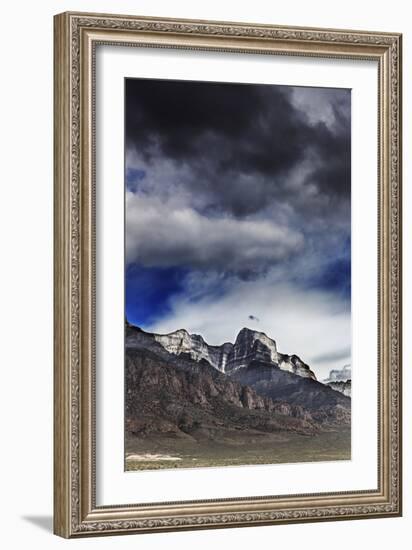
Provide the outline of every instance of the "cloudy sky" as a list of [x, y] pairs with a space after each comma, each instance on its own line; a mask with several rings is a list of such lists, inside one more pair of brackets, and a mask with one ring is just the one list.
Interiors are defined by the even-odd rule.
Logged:
[[183, 328], [202, 335], [208, 343], [217, 345], [234, 339], [241, 328], [247, 326], [264, 332], [275, 340], [281, 352], [297, 354], [314, 369], [320, 379], [331, 370], [350, 362], [351, 344], [350, 311], [351, 274], [350, 239], [350, 90], [262, 85], [134, 79], [126, 79], [126, 315], [129, 321], [147, 330], [164, 333]]

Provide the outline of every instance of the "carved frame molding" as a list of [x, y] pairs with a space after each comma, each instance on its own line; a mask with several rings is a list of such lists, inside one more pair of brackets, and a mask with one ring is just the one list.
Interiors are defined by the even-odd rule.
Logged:
[[[66, 13], [55, 16], [55, 177], [55, 281], [54, 454], [55, 472], [54, 532], [64, 537], [260, 525], [283, 523], [393, 516], [401, 515], [401, 34], [325, 29], [312, 29], [220, 22], [180, 20], [97, 14]], [[379, 102], [378, 171], [379, 190], [378, 233], [379, 265], [379, 332], [378, 336], [379, 376], [379, 486], [377, 491], [246, 498], [97, 507], [95, 502], [94, 387], [95, 248], [94, 211], [95, 180], [94, 119], [94, 60], [96, 44], [109, 44], [224, 51], [245, 54], [291, 55], [375, 60], [379, 63], [378, 94]]]

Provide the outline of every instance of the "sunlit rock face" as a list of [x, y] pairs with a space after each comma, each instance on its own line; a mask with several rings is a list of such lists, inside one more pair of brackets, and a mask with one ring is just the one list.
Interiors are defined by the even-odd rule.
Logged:
[[183, 328], [172, 333], [164, 335], [154, 334], [152, 338], [157, 342], [166, 350], [170, 353], [177, 355], [184, 354], [188, 354], [190, 358], [198, 362], [204, 359], [209, 362], [212, 366], [224, 373], [228, 357], [233, 348], [233, 344], [227, 343], [220, 346], [209, 346], [200, 335], [194, 334], [190, 334]]
[[258, 359], [278, 364], [278, 354], [275, 341], [271, 339], [262, 332], [254, 331], [244, 327], [239, 333], [228, 357], [225, 371], [230, 372], [248, 366], [253, 359]]
[[252, 361], [258, 361], [270, 363], [274, 366], [305, 378], [317, 379], [309, 367], [296, 355], [288, 355], [278, 352], [276, 342], [263, 333], [246, 328], [241, 329], [234, 344], [229, 342], [223, 344], [219, 346], [212, 346], [206, 343], [202, 336], [195, 334], [189, 334], [184, 328], [165, 335], [146, 333], [134, 327], [134, 332], [130, 326], [126, 338], [126, 345], [130, 347], [138, 346], [144, 339], [146, 347], [151, 343], [159, 345], [167, 352], [177, 356], [186, 354], [192, 359], [198, 362], [204, 360], [221, 372], [229, 374], [249, 366]]
[[297, 355], [285, 355], [281, 354], [281, 357], [279, 363], [279, 368], [286, 371], [291, 372], [305, 378], [317, 379], [315, 375], [308, 365], [303, 362]]

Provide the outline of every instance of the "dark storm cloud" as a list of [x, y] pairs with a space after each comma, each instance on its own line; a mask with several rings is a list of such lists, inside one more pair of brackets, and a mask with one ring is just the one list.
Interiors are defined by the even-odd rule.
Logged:
[[286, 226], [279, 226], [268, 220], [242, 220], [228, 217], [210, 218], [188, 208], [176, 208], [157, 199], [132, 195], [127, 200], [126, 255], [128, 263], [138, 261], [146, 267], [156, 267], [189, 266], [195, 269], [212, 269], [222, 272], [229, 272], [247, 278], [264, 272], [272, 265], [287, 258], [303, 248], [303, 239], [302, 234]]
[[[178, 160], [186, 161], [192, 157], [198, 158], [199, 153], [206, 154], [200, 146], [211, 137], [220, 139], [220, 143], [230, 140], [234, 146], [222, 151], [218, 161], [223, 167], [227, 163], [231, 168], [267, 172], [279, 170], [293, 162], [299, 155], [299, 141], [306, 139], [298, 133], [301, 129], [295, 112], [281, 89], [250, 85], [173, 81], [127, 80], [127, 136], [136, 144], [142, 147], [145, 154], [150, 155], [150, 146], [159, 142], [163, 155]], [[271, 112], [276, 115], [276, 136], [268, 124], [268, 114]], [[240, 153], [234, 159], [236, 150]]]
[[313, 151], [316, 158], [315, 167], [309, 179], [310, 182], [318, 186], [319, 189], [326, 193], [336, 194], [340, 196], [350, 196], [351, 167], [350, 130], [350, 111], [348, 108], [349, 101], [345, 102], [340, 98], [333, 107], [335, 122], [333, 132], [323, 123], [317, 125], [314, 129], [314, 143], [309, 146]]
[[126, 81], [126, 185], [127, 189], [126, 242], [127, 263], [137, 262], [148, 268], [184, 266], [189, 269], [231, 274], [243, 279], [260, 277], [274, 269], [282, 277], [307, 288], [323, 288], [341, 293], [342, 288], [350, 289], [350, 249], [343, 254], [339, 251], [350, 234], [350, 91], [334, 89], [133, 79]]
[[[297, 208], [302, 200], [307, 211], [328, 207], [337, 207], [350, 197], [350, 92], [346, 90], [332, 90], [324, 98], [314, 88], [313, 93], [322, 109], [322, 101], [326, 101], [333, 119], [330, 125], [322, 120], [312, 121], [305, 110], [294, 105], [292, 88], [279, 86], [209, 83], [128, 79], [126, 85], [126, 133], [128, 150], [134, 150], [149, 166], [166, 159], [178, 167], [186, 167], [186, 177], [179, 178], [178, 185], [196, 190], [204, 199], [200, 208], [221, 210], [240, 217], [258, 212], [277, 201], [289, 201]], [[303, 92], [309, 99], [313, 90], [306, 87]], [[304, 177], [299, 172], [299, 168], [304, 168]], [[291, 182], [299, 180], [291, 189]]]

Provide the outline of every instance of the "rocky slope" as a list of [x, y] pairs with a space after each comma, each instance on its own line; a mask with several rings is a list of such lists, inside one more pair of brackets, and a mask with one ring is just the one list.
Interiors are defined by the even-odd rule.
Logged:
[[350, 398], [328, 386], [310, 378], [303, 378], [292, 373], [283, 371], [272, 364], [256, 360], [251, 363], [246, 369], [240, 370], [233, 374], [233, 378], [243, 385], [247, 385], [260, 395], [276, 401], [281, 400], [288, 403], [301, 406], [310, 413], [312, 418], [322, 423], [350, 423], [350, 416], [351, 402]]
[[301, 406], [275, 400], [259, 394], [254, 390], [219, 372], [205, 361], [195, 362], [188, 356], [175, 357], [170, 362], [148, 350], [129, 349], [126, 356], [126, 430], [129, 435], [151, 438], [155, 437], [190, 438], [199, 441], [207, 439], [221, 442], [236, 438], [242, 433], [267, 433], [291, 431], [305, 435], [310, 435], [319, 431], [320, 427], [309, 412]]

